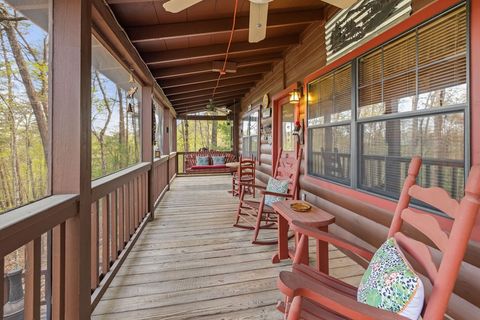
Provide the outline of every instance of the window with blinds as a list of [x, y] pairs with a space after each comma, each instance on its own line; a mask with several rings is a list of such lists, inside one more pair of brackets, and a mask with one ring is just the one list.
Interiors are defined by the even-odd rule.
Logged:
[[[449, 191], [452, 196], [458, 198], [463, 197], [466, 162], [465, 158], [466, 116], [468, 112], [467, 25], [467, 11], [465, 5], [461, 5], [352, 61], [357, 68], [352, 77], [351, 65], [344, 66], [308, 84], [309, 163], [308, 168], [309, 174], [335, 180], [361, 189], [395, 198], [399, 196], [411, 157], [415, 155], [422, 155], [423, 163], [418, 182], [425, 187], [439, 186]], [[351, 117], [352, 103], [357, 117]], [[352, 175], [356, 179], [350, 179], [350, 165], [353, 171]], [[352, 156], [349, 150], [357, 150]], [[352, 164], [350, 158], [355, 159]]]
[[350, 184], [350, 131], [352, 108], [352, 67], [351, 63], [322, 77], [308, 85], [308, 114], [309, 136], [309, 151], [310, 155], [309, 160], [309, 172], [310, 174], [334, 180], [341, 183]]
[[394, 197], [399, 196], [410, 158], [414, 155], [420, 155], [424, 159], [419, 179], [423, 186], [439, 186], [447, 190], [455, 197], [463, 196], [465, 157], [465, 121], [464, 116], [467, 105], [467, 27], [466, 8], [463, 6], [420, 27], [358, 59], [358, 106], [360, 155], [359, 180], [360, 188]]

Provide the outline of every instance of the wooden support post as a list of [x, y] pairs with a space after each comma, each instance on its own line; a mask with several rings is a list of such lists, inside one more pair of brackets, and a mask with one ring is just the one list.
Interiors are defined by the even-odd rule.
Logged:
[[148, 173], [147, 180], [147, 187], [146, 191], [148, 195], [146, 212], [152, 212], [151, 219], [155, 218], [153, 210], [155, 201], [153, 191], [154, 182], [153, 153], [153, 125], [152, 121], [153, 113], [153, 101], [152, 96], [153, 92], [151, 87], [146, 86], [142, 88], [142, 97], [141, 120], [141, 128], [142, 126], [141, 134], [142, 156], [142, 161], [151, 163], [152, 166]]
[[25, 304], [24, 315], [25, 319], [40, 319], [40, 307], [41, 281], [41, 236], [26, 245], [26, 261], [25, 284]]
[[[78, 211], [74, 217], [66, 221], [65, 230], [65, 259], [53, 260], [57, 263], [65, 262], [65, 293], [64, 302], [65, 314], [55, 314], [56, 319], [82, 320], [90, 319], [90, 293], [91, 203], [91, 24], [91, 0], [53, 0], [53, 6], [52, 48], [51, 75], [51, 88], [49, 113], [51, 145], [50, 174], [50, 186], [52, 194], [63, 194], [68, 193], [79, 194]], [[52, 296], [52, 302], [62, 301], [63, 297]], [[62, 266], [53, 266], [54, 271], [61, 270]], [[53, 280], [57, 281], [62, 278], [54, 275]], [[61, 244], [54, 244], [55, 249], [61, 248]], [[62, 286], [58, 283], [53, 283], [53, 287]], [[57, 294], [62, 291], [55, 290], [53, 294]]]

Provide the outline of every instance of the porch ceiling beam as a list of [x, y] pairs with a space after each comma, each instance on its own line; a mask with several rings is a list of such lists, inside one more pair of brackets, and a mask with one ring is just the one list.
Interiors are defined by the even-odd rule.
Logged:
[[[178, 114], [181, 114], [185, 116], [186, 114], [196, 112], [203, 111], [207, 111], [207, 109], [205, 109], [205, 105], [198, 105], [200, 106], [195, 106], [188, 109], [182, 110], [177, 111]], [[231, 112], [230, 114], [232, 114]]]
[[[216, 85], [212, 85], [214, 86], [204, 88], [190, 92], [170, 92], [166, 94], [169, 100], [174, 101], [179, 97], [188, 97], [200, 95], [207, 92], [212, 92]], [[252, 81], [248, 81], [250, 82], [245, 82], [226, 85], [220, 86], [218, 87], [216, 92], [218, 93], [236, 91], [240, 89], [248, 89], [252, 87], [255, 83]]]
[[[213, 35], [221, 33], [226, 33], [231, 31], [231, 18], [221, 19], [194, 21], [146, 26], [125, 28], [132, 42], [139, 42], [169, 39], [202, 35]], [[290, 26], [310, 23], [316, 21], [320, 21], [324, 19], [324, 9], [317, 9], [313, 10], [306, 10], [291, 12], [269, 13], [267, 29]], [[237, 18], [235, 31], [241, 31], [248, 30], [249, 26], [249, 16], [243, 16]]]
[[219, 115], [211, 115], [213, 116], [205, 115], [191, 115], [187, 117], [186, 114], [188, 113], [182, 113], [184, 114], [179, 114], [177, 117], [177, 119], [182, 120], [223, 120], [225, 121], [232, 120], [232, 116], [228, 115], [227, 116]]
[[[190, 93], [186, 94], [179, 94], [170, 96], [169, 99], [172, 103], [173, 105], [176, 102], [193, 98], [208, 96], [209, 98], [213, 93], [213, 89], [205, 89], [207, 90], [203, 90]], [[222, 88], [218, 88], [216, 91], [216, 96], [224, 93], [228, 93], [238, 91], [245, 91], [250, 90], [250, 88], [255, 84], [253, 83], [246, 83], [248, 84], [243, 84], [227, 87]]]
[[[200, 83], [215, 81], [218, 79], [219, 74], [212, 72], [207, 74], [202, 74], [187, 76], [172, 78], [165, 78], [157, 79], [157, 81], [162, 88], [167, 88], [190, 85]], [[258, 74], [262, 74], [271, 71], [272, 69], [271, 65], [258, 65], [260, 66], [255, 66], [238, 69], [236, 73], [230, 73], [223, 76], [222, 75], [222, 79], [230, 79], [248, 76]]]
[[[201, 91], [207, 89], [212, 89], [216, 87], [218, 81], [212, 81], [210, 82], [204, 83], [178, 87], [174, 88], [164, 89], [164, 93], [168, 96], [179, 94]], [[255, 82], [261, 79], [263, 77], [260, 75], [251, 75], [249, 76], [223, 80], [222, 77], [218, 84], [218, 88], [222, 88], [237, 85], [251, 83]]]
[[[201, 111], [207, 111], [205, 106], [207, 105], [205, 104], [200, 104], [198, 105], [189, 107], [189, 108], [182, 109], [176, 110], [177, 114], [182, 114], [184, 115], [190, 113]], [[221, 104], [222, 106], [228, 104], [232, 104], [232, 99]]]
[[[184, 101], [175, 105], [174, 108], [179, 110], [191, 108], [197, 106], [204, 106], [208, 103], [211, 96], [206, 97], [194, 99], [191, 101]], [[239, 101], [243, 94], [242, 93], [238, 94], [235, 93], [221, 96], [216, 96], [215, 100], [215, 104], [218, 105], [228, 103], [233, 103], [234, 100]]]
[[[212, 62], [201, 62], [201, 63], [186, 65], [182, 64], [177, 66], [162, 68], [160, 64], [152, 65], [152, 73], [155, 78], [164, 78], [184, 76], [212, 72]], [[237, 66], [237, 73], [242, 68], [273, 63], [282, 59], [282, 52], [273, 52], [242, 58], [230, 58], [228, 62], [234, 62]]]
[[[144, 61], [149, 65], [154, 65], [159, 63], [172, 62], [178, 62], [188, 60], [211, 58], [212, 59], [222, 58], [225, 56], [226, 44], [217, 44], [215, 45], [210, 45], [187, 48], [168, 50], [143, 54]], [[279, 49], [287, 47], [298, 43], [299, 39], [298, 35], [291, 35], [287, 36], [267, 39], [257, 43], [244, 42], [232, 43], [230, 49], [230, 55], [233, 55], [241, 53], [246, 54], [252, 54], [259, 53], [263, 50]]]

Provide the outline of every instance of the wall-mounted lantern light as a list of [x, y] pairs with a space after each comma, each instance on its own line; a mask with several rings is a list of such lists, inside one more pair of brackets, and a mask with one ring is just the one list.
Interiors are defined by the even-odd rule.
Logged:
[[290, 94], [290, 103], [299, 103], [300, 101], [301, 95], [301, 91], [298, 89], [294, 89]]

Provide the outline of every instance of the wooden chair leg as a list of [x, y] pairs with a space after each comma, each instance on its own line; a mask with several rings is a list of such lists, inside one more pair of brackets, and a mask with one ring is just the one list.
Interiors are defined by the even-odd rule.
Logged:
[[260, 212], [258, 212], [257, 217], [257, 219], [254, 231], [253, 240], [252, 238], [252, 243], [255, 243], [257, 240], [260, 229], [260, 227], [262, 219], [262, 213]]
[[297, 296], [293, 298], [293, 300], [288, 309], [288, 315], [287, 320], [299, 320], [300, 318], [301, 312], [302, 298], [299, 296]]

